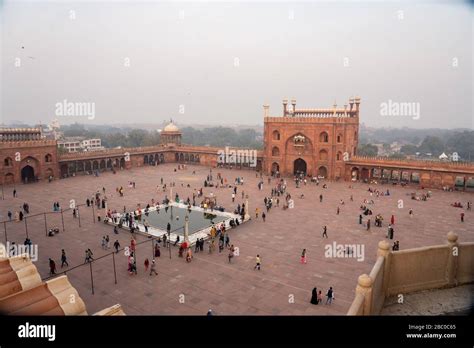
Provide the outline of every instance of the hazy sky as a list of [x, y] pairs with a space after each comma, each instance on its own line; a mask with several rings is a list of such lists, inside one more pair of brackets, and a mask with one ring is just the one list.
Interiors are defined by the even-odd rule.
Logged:
[[[297, 108], [333, 107], [335, 99], [340, 107], [353, 95], [361, 96], [361, 121], [370, 126], [474, 128], [473, 103], [473, 5], [468, 2], [405, 1], [401, 2], [350, 1], [264, 2], [121, 2], [109, 1], [25, 2], [0, 0], [1, 51], [1, 122], [22, 121], [26, 123], [48, 122], [55, 118], [58, 101], [86, 102], [95, 107], [94, 117], [57, 115], [60, 123], [76, 122], [101, 124], [158, 122], [171, 117], [181, 124], [263, 124], [263, 103], [269, 103], [271, 116], [282, 115], [282, 98], [297, 98]], [[419, 115], [381, 116], [381, 103], [413, 103], [414, 111], [419, 106]]]

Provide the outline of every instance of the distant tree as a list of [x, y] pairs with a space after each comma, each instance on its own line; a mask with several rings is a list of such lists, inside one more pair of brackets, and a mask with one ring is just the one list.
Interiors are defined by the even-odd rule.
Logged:
[[418, 148], [416, 145], [408, 144], [407, 145], [403, 145], [400, 150], [400, 153], [406, 155], [412, 155], [416, 154], [417, 151], [418, 153]]
[[377, 146], [370, 144], [366, 144], [359, 146], [357, 149], [357, 155], [364, 156], [377, 156], [378, 152], [378, 150]]
[[87, 131], [84, 126], [84, 125], [76, 123], [73, 124], [68, 126], [64, 126], [63, 129], [64, 134], [66, 137], [81, 136], [85, 136], [87, 135]]
[[111, 148], [120, 146], [125, 147], [127, 143], [127, 139], [125, 135], [121, 133], [117, 132], [117, 133], [108, 134], [102, 138], [102, 142], [103, 146], [107, 147], [111, 147]]
[[445, 145], [443, 141], [439, 137], [435, 136], [427, 136], [423, 141], [419, 148], [419, 151], [423, 153], [432, 153], [433, 156], [439, 156], [445, 149]]
[[393, 153], [388, 156], [388, 157], [392, 159], [404, 159], [407, 157], [404, 154], [400, 153]]
[[128, 133], [127, 138], [127, 146], [130, 147], [136, 147], [143, 146], [144, 140], [146, 137], [148, 132], [144, 130], [138, 129], [133, 129]]
[[452, 154], [455, 152], [460, 156], [463, 161], [474, 161], [474, 131], [465, 131], [463, 132], [457, 132], [447, 139], [446, 144], [446, 153]]

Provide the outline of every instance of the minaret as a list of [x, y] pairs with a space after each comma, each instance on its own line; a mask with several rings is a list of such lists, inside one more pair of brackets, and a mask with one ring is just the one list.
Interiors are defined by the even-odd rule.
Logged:
[[284, 99], [283, 102], [283, 115], [284, 117], [287, 116], [287, 111], [288, 99]]
[[296, 100], [297, 99], [293, 98], [291, 99], [292, 109], [293, 116], [294, 116], [296, 109]]
[[269, 117], [269, 106], [268, 104], [264, 104], [263, 106], [264, 110], [264, 117]]
[[360, 97], [358, 96], [354, 99], [355, 101], [356, 109], [355, 109], [357, 117], [359, 117], [359, 113], [360, 101]]

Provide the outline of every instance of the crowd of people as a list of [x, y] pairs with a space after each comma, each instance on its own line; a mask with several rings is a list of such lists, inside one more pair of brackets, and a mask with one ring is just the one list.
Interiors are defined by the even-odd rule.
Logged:
[[[239, 253], [239, 248], [231, 244], [228, 228], [237, 228], [247, 216], [248, 212], [245, 201], [247, 197], [244, 190], [246, 181], [243, 176], [236, 177], [228, 181], [220, 172], [214, 176], [211, 170], [206, 176], [203, 186], [194, 188], [193, 195], [185, 200], [176, 192], [169, 197], [165, 194], [161, 202], [152, 198], [145, 208], [141, 210], [141, 204], [137, 204], [137, 209], [127, 213], [125, 205], [122, 213], [108, 207], [109, 200], [104, 187], [86, 199], [86, 207], [97, 207], [97, 221], [112, 222], [114, 225], [114, 234], [119, 234], [120, 227], [128, 227], [131, 234], [130, 245], [124, 249], [128, 251], [127, 260], [127, 270], [130, 275], [138, 275], [136, 252], [137, 240], [135, 234], [139, 225], [144, 226], [144, 231], [148, 232], [150, 225], [147, 219], [153, 207], [159, 213], [161, 204], [168, 205], [171, 201], [185, 203], [189, 208], [199, 206], [204, 209], [224, 209], [224, 207], [214, 205], [203, 199], [204, 188], [221, 189], [229, 189], [231, 202], [236, 205], [233, 212], [241, 218], [229, 218], [226, 223], [212, 224], [207, 237], [197, 238], [193, 247], [188, 240], [181, 240], [177, 234], [173, 244], [170, 239], [170, 228], [152, 241], [153, 253], [151, 258], [145, 257], [143, 263], [146, 274], [158, 276], [157, 261], [161, 256], [161, 248], [171, 248], [174, 244], [178, 249], [178, 257], [185, 259], [187, 263], [191, 262], [196, 254], [202, 254], [206, 248], [209, 254], [214, 254], [217, 248], [219, 254], [227, 252], [227, 262], [232, 264]], [[261, 177], [256, 186], [260, 192], [268, 185], [268, 193], [263, 196], [263, 209], [260, 204], [255, 207], [255, 220], [266, 221], [272, 213], [272, 208], [281, 206], [282, 210], [287, 210], [293, 202], [287, 181], [277, 173], [272, 177], [264, 178], [262, 174], [255, 173]], [[369, 197], [363, 198], [360, 205], [359, 224], [364, 226], [368, 232], [371, 227], [371, 218], [374, 214], [374, 227], [382, 228], [385, 220], [381, 213], [376, 214], [378, 198], [391, 196], [390, 190], [369, 187], [367, 191]], [[321, 304], [324, 296], [326, 305], [330, 305], [335, 299], [333, 286], [329, 288], [324, 294], [314, 286], [310, 302], [314, 305]], [[294, 176], [294, 188], [298, 189], [303, 185], [316, 185], [320, 189], [328, 189], [328, 184], [316, 178], [311, 178], [310, 183], [302, 172]], [[395, 215], [391, 214], [387, 229], [386, 238], [393, 240], [395, 232]], [[25, 202], [15, 214], [15, 220], [22, 221], [24, 214], [29, 214], [29, 205]], [[156, 193], [166, 192], [167, 188], [176, 188], [176, 182], [165, 183], [162, 177]], [[100, 243], [103, 250], [111, 250], [111, 241], [109, 235], [103, 235]], [[432, 191], [420, 196], [411, 194], [412, 199], [425, 201], [432, 197]], [[49, 258], [49, 275], [57, 274], [56, 264], [53, 258]], [[61, 249], [61, 268], [69, 266], [65, 249]], [[262, 256], [256, 254], [254, 270], [262, 271]], [[85, 252], [85, 263], [94, 262], [92, 249], [88, 248]], [[345, 199], [340, 199], [336, 211], [337, 216], [345, 210]], [[306, 248], [301, 252], [300, 263], [306, 266], [308, 252]], [[122, 247], [117, 238], [113, 244], [113, 252], [118, 254]], [[400, 240], [395, 240], [392, 247], [393, 252], [400, 250]], [[119, 197], [123, 197], [125, 192], [122, 185], [115, 190]], [[328, 238], [328, 225], [323, 225], [322, 238]], [[61, 207], [59, 202], [53, 202], [53, 211], [60, 211]], [[464, 209], [462, 202], [453, 202], [451, 206]], [[128, 188], [136, 189], [136, 181], [128, 181]], [[319, 203], [324, 201], [323, 193], [319, 193]], [[472, 202], [466, 202], [467, 210], [471, 210]], [[464, 210], [461, 214], [461, 222], [465, 222]], [[179, 166], [177, 170], [186, 170], [186, 166]], [[354, 202], [354, 197], [350, 194], [349, 202]], [[409, 216], [413, 217], [413, 209], [409, 209]], [[12, 213], [8, 211], [9, 220], [12, 220]], [[295, 197], [305, 198], [304, 193]], [[77, 209], [73, 209], [74, 217]], [[17, 197], [16, 190], [13, 197]], [[186, 188], [191, 188], [189, 183]]]

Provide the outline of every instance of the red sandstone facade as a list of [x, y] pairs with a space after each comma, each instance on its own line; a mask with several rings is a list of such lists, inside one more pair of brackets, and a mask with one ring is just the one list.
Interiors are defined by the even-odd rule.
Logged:
[[1, 161], [0, 166], [1, 184], [12, 184], [22, 182], [32, 182], [47, 179], [50, 177], [59, 177], [57, 143], [53, 140], [47, 140], [41, 139], [41, 133], [40, 129], [2, 129], [0, 132], [0, 157]]
[[311, 176], [321, 176], [325, 178], [334, 179], [344, 177], [345, 167], [344, 160], [356, 154], [358, 142], [359, 116], [360, 98], [350, 98], [349, 106], [337, 109], [337, 105], [329, 109], [297, 109], [295, 100], [291, 100], [291, 107], [288, 106], [288, 100], [283, 100], [283, 117], [269, 117], [269, 106], [264, 104], [264, 171], [268, 174], [279, 172], [284, 175], [292, 175], [300, 171]]

